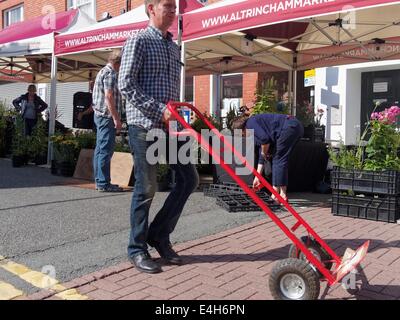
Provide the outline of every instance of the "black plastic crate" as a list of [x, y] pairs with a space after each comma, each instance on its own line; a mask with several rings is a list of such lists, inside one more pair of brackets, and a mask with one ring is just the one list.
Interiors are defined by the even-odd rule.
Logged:
[[350, 190], [355, 192], [359, 192], [375, 194], [394, 195], [400, 194], [400, 172], [392, 170], [384, 171], [373, 171], [350, 169], [346, 169], [335, 166], [331, 173], [331, 185], [333, 190], [341, 190], [345, 191]]
[[[232, 194], [230, 195], [222, 195], [217, 197], [217, 204], [229, 212], [240, 212], [259, 211], [263, 211], [251, 198], [251, 197], [246, 194]], [[256, 193], [271, 209], [276, 209], [281, 206], [275, 204], [275, 203], [270, 197], [267, 193], [263, 192], [264, 193]]]
[[217, 197], [221, 195], [230, 194], [245, 194], [245, 193], [241, 187], [235, 184], [231, 183], [227, 183], [225, 184], [211, 184], [205, 187], [204, 186], [203, 192], [205, 196], [213, 197]]
[[395, 223], [400, 219], [400, 196], [388, 196], [382, 197], [366, 196], [362, 197], [345, 195], [335, 191], [332, 195], [332, 213], [335, 215], [372, 220]]

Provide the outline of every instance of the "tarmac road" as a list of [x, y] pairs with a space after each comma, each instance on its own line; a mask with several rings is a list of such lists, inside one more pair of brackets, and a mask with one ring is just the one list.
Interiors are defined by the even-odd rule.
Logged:
[[[10, 159], [0, 159], [0, 300], [2, 292], [8, 294], [10, 285], [28, 295], [39, 291], [37, 274], [28, 271], [37, 271], [43, 274], [48, 274], [62, 283], [98, 270], [127, 261], [126, 250], [130, 231], [129, 214], [132, 192], [116, 193], [100, 193], [92, 189], [66, 185], [71, 179], [51, 175], [49, 169], [29, 165], [21, 168], [12, 168]], [[227, 230], [254, 221], [267, 218], [263, 212], [248, 212], [230, 213], [217, 206], [215, 198], [205, 197], [201, 191], [196, 191], [189, 199], [171, 239], [172, 243], [179, 243]], [[321, 195], [301, 193], [289, 195], [292, 205], [298, 209], [306, 209], [314, 205], [327, 205], [326, 195]], [[156, 193], [151, 209], [150, 221], [161, 207], [168, 193]], [[11, 272], [4, 265], [9, 262], [14, 262]]]
[[[130, 228], [129, 221], [129, 211], [132, 193], [106, 194], [93, 190], [56, 184], [66, 182], [65, 178], [51, 175], [49, 169], [32, 166], [12, 168], [10, 159], [0, 159], [0, 256], [27, 267], [32, 270], [46, 272], [49, 266], [54, 267], [56, 280], [63, 282], [126, 260], [126, 250]], [[215, 199], [206, 197], [199, 191], [191, 196], [186, 206], [172, 238], [174, 244], [198, 238], [266, 217], [262, 212], [229, 213], [216, 205]], [[35, 293], [39, 289], [0, 267], [0, 281], [8, 283], [27, 294]], [[165, 199], [168, 193], [157, 193], [151, 208], [151, 217], [155, 214]]]

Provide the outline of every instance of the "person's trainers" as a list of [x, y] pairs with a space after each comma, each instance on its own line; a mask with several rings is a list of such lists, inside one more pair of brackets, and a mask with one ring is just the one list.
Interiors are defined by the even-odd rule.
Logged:
[[102, 187], [96, 187], [96, 190], [100, 192], [122, 192], [123, 190], [122, 188], [117, 185], [110, 184]]

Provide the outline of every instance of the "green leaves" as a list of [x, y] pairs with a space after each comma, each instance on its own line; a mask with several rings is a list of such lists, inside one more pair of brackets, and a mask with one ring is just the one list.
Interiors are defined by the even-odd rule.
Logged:
[[328, 152], [329, 154], [331, 159], [335, 165], [346, 169], [351, 169], [355, 168], [358, 169], [362, 169], [362, 154], [360, 154], [359, 150], [353, 148], [347, 149], [345, 145], [341, 143], [339, 151], [335, 151], [332, 147], [328, 148]]
[[288, 107], [285, 103], [281, 102], [278, 103], [278, 82], [272, 77], [258, 86], [256, 95], [257, 99], [252, 111], [252, 114], [275, 113], [288, 114]]
[[370, 124], [371, 137], [370, 138], [365, 149], [366, 157], [364, 168], [368, 170], [378, 171], [381, 170], [400, 170], [400, 159], [398, 156], [398, 151], [400, 147], [400, 133], [396, 131], [395, 127], [392, 125], [383, 123], [377, 120], [372, 120]]
[[[348, 169], [360, 169], [376, 171], [389, 170], [396, 170], [400, 171], [400, 160], [399, 156], [400, 144], [400, 132], [396, 130], [394, 125], [381, 122], [377, 120], [371, 120], [368, 125], [367, 129], [370, 134], [370, 137], [365, 147], [360, 145], [356, 148], [348, 148], [342, 144], [337, 152], [333, 148], [329, 148], [328, 151], [331, 159], [335, 165]], [[362, 135], [366, 137], [366, 132]]]

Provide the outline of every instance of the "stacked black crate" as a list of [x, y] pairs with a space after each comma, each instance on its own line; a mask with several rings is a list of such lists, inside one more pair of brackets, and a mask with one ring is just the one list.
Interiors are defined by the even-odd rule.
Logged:
[[400, 172], [392, 170], [382, 171], [371, 171], [352, 169], [346, 169], [338, 167], [334, 167], [331, 177], [332, 187], [332, 213], [335, 215], [366, 219], [380, 221], [396, 223], [400, 218]]

